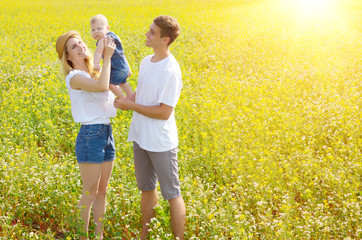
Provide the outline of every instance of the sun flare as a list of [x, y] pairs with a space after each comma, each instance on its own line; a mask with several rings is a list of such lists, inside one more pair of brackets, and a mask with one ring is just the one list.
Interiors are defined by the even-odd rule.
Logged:
[[313, 10], [322, 10], [326, 8], [328, 8], [328, 6], [331, 1], [329, 0], [294, 0], [300, 3], [299, 4], [303, 7], [307, 9]]
[[326, 14], [330, 13], [333, 8], [334, 8], [336, 1], [337, 0], [289, 0], [289, 2], [293, 3], [298, 8], [299, 12], [303, 14], [304, 15]]

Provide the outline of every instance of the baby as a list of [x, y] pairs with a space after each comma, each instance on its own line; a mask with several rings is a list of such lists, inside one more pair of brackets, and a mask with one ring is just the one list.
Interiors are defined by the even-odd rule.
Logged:
[[133, 94], [132, 90], [126, 79], [132, 75], [130, 68], [124, 53], [120, 38], [115, 34], [109, 30], [110, 28], [108, 24], [107, 18], [101, 14], [97, 14], [92, 18], [90, 22], [91, 30], [91, 34], [93, 39], [97, 40], [97, 45], [96, 50], [94, 56], [94, 66], [95, 70], [100, 70], [100, 66], [99, 64], [101, 60], [104, 47], [104, 43], [103, 39], [107, 36], [109, 36], [114, 40], [116, 44], [116, 48], [113, 55], [111, 59], [111, 64], [110, 83], [109, 88], [117, 97], [122, 98], [126, 98], [122, 91], [123, 90], [128, 98], [131, 98]]

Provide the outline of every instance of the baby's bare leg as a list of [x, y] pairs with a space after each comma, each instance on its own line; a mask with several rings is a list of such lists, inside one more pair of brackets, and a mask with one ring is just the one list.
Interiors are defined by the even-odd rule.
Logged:
[[118, 97], [123, 99], [124, 98], [126, 97], [122, 91], [121, 87], [119, 86], [121, 85], [109, 84], [109, 87], [112, 92]]
[[131, 96], [133, 92], [128, 82], [121, 84], [120, 85], [121, 89], [125, 92], [127, 97]]

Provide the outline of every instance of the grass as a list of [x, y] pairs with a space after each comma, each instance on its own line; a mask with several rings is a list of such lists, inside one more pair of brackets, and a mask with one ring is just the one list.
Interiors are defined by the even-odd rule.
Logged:
[[[361, 15], [362, 4], [358, 0], [330, 1], [331, 8], [303, 10], [292, 0], [249, 1], [239, 0], [183, 1], [179, 0], [150, 2], [144, 1], [6, 1], [0, 0], [1, 43], [0, 48], [1, 119], [0, 170], [0, 239], [75, 239], [79, 236], [76, 206], [81, 194], [81, 182], [74, 152], [75, 139], [79, 126], [73, 123], [70, 111], [70, 103], [55, 51], [55, 41], [59, 35], [71, 29], [79, 30], [90, 49], [95, 50], [95, 44], [90, 35], [89, 20], [95, 14], [102, 13], [109, 19], [111, 30], [120, 35], [133, 72], [130, 83], [135, 90], [140, 61], [152, 51], [144, 46], [145, 34], [154, 17], [165, 14], [177, 17], [183, 32], [170, 49], [182, 67], [184, 87], [176, 111], [180, 143], [179, 162], [182, 190], [187, 208], [187, 222], [186, 235], [187, 239], [362, 239], [361, 202], [362, 198], [361, 86], [362, 73], [360, 59], [362, 54]], [[134, 178], [132, 145], [126, 142], [132, 112], [120, 112], [112, 121], [118, 153], [109, 188], [107, 212], [105, 220], [105, 239], [134, 239], [140, 232], [140, 195]], [[150, 239], [171, 239], [167, 201], [161, 200], [157, 216], [151, 223]]]

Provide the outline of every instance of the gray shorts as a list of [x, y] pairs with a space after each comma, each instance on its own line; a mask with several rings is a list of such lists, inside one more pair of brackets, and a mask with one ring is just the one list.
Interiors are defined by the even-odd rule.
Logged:
[[138, 188], [139, 190], [144, 191], [152, 191], [156, 189], [157, 185], [157, 181], [159, 181], [162, 196], [167, 200], [173, 199], [181, 196], [180, 185], [179, 180], [178, 169], [178, 165], [177, 154], [178, 148], [173, 149], [169, 151], [161, 152], [152, 152], [142, 149], [135, 141], [133, 146], [134, 156], [134, 162], [135, 172]]

